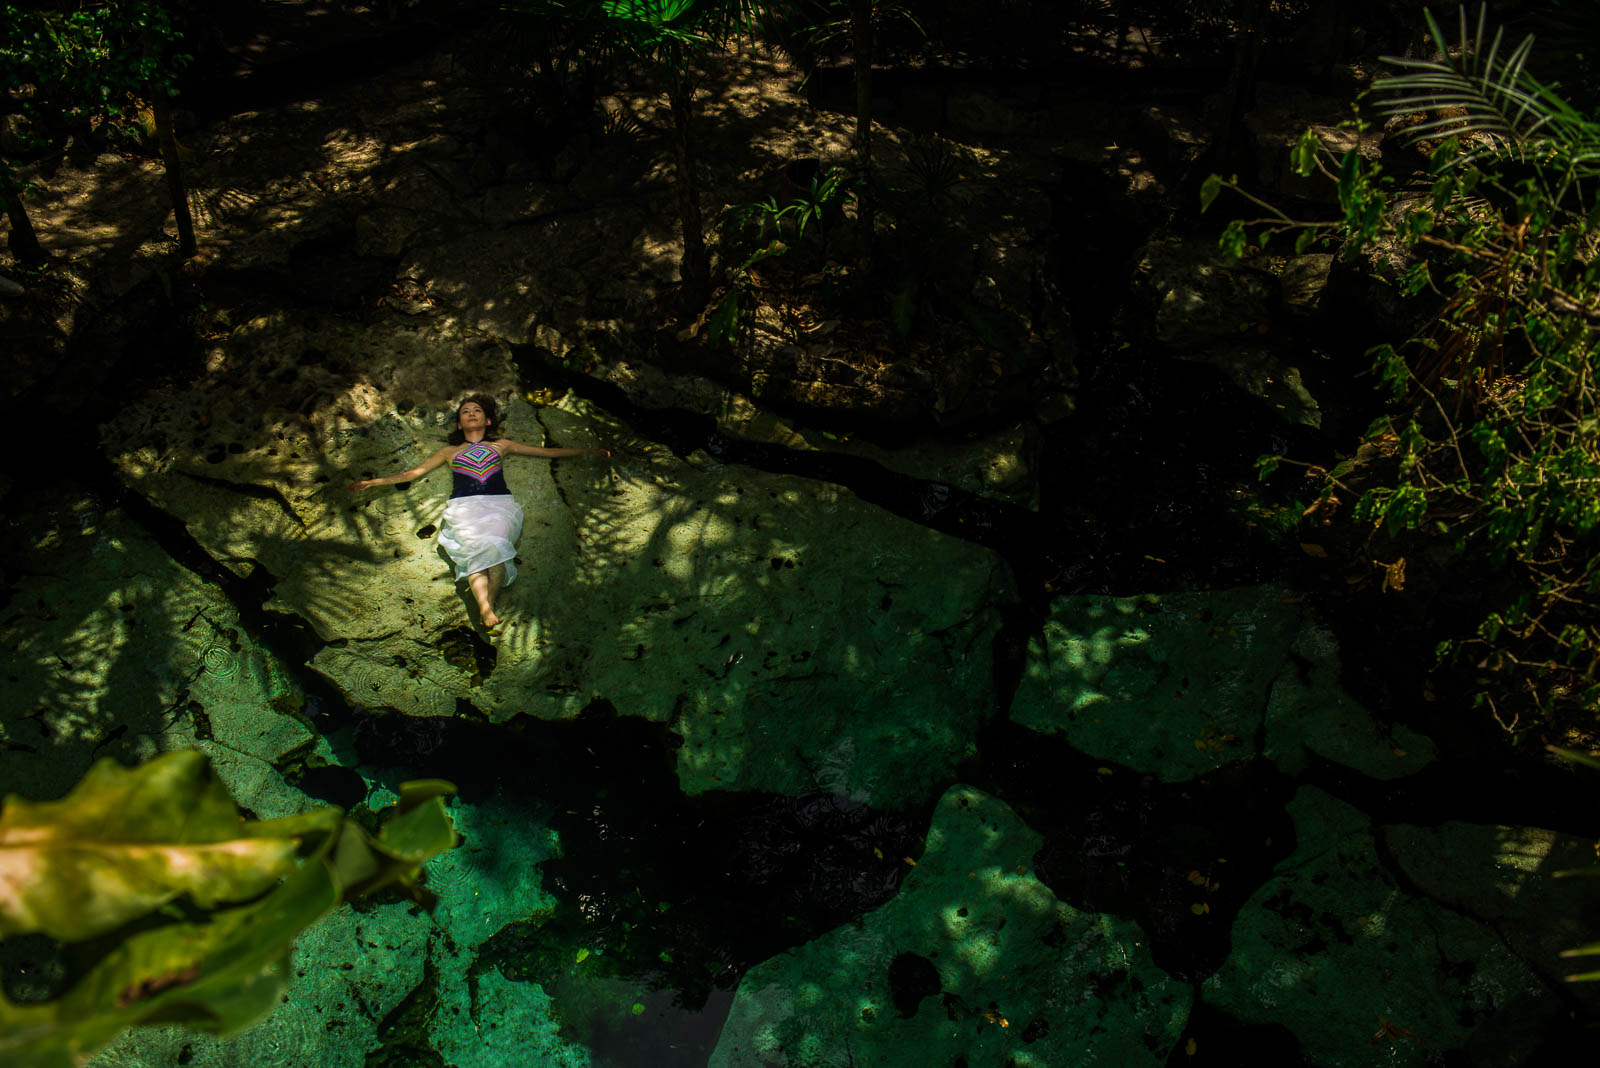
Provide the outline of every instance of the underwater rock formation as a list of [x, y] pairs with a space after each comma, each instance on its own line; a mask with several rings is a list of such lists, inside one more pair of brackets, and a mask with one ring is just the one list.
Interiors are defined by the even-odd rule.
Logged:
[[1192, 991], [1154, 966], [1138, 925], [1113, 916], [1080, 912], [1060, 902], [1032, 871], [1032, 859], [1043, 841], [1000, 800], [960, 784], [946, 792], [936, 807], [924, 854], [905, 878], [898, 896], [861, 920], [753, 968], [743, 979], [710, 1065], [722, 1068], [758, 1063], [794, 1068], [858, 1064], [942, 1063], [958, 1056], [972, 1067], [1084, 1064], [1153, 1065], [1164, 1063], [1186, 1021]]
[[1433, 743], [1402, 725], [1381, 726], [1338, 686], [1337, 644], [1302, 607], [1302, 599], [1283, 586], [1263, 586], [1130, 597], [1072, 596], [1055, 599], [1041, 636], [1030, 642], [1027, 666], [1012, 706], [1013, 722], [1047, 733], [1061, 733], [1080, 751], [1173, 781], [1182, 781], [1261, 753], [1292, 775], [1304, 770], [1308, 751], [1382, 779], [1399, 778], [1432, 760]]
[[1381, 860], [1368, 817], [1314, 787], [1302, 787], [1290, 804], [1298, 839], [1297, 851], [1278, 865], [1277, 876], [1256, 890], [1234, 921], [1232, 955], [1218, 972], [1202, 984], [1202, 998], [1247, 1022], [1283, 1024], [1298, 1038], [1309, 1062], [1328, 1068], [1426, 1063], [1472, 1039], [1486, 1042], [1482, 1034], [1533, 1011], [1545, 1019], [1558, 1006], [1526, 966], [1509, 951], [1494, 930], [1449, 908], [1406, 893]]

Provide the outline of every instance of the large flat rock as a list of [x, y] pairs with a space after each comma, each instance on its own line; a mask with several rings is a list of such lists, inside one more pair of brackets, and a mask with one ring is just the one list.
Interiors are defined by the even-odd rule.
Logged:
[[[357, 706], [393, 708], [417, 716], [449, 716], [469, 705], [499, 723], [518, 715], [569, 718], [596, 701], [670, 726], [685, 739], [678, 763], [684, 789], [831, 790], [887, 807], [914, 801], [947, 779], [973, 750], [978, 726], [995, 711], [990, 649], [1012, 581], [1004, 564], [990, 552], [894, 517], [835, 485], [719, 464], [699, 451], [680, 457], [577, 399], [537, 408], [517, 398], [504, 411], [507, 434], [532, 445], [612, 448], [615, 458], [511, 459], [507, 477], [528, 518], [519, 544], [520, 576], [500, 597], [510, 625], [490, 646], [434, 541], [450, 486], [443, 470], [409, 486], [349, 495], [346, 481], [414, 466], [445, 442], [456, 399], [421, 381], [418, 365], [438, 339], [384, 323], [266, 330], [189, 395], [162, 395], [125, 413], [115, 460], [129, 485], [184, 521], [209, 554], [244, 575], [265, 567], [274, 580], [268, 608], [305, 619], [326, 642], [312, 663]], [[501, 350], [467, 347], [463, 356], [486, 387], [511, 395], [512, 369]], [[272, 384], [311, 343], [331, 355], [325, 367], [297, 378], [285, 397]], [[391, 354], [369, 374], [340, 369], [381, 347]], [[462, 384], [469, 373], [460, 361], [435, 369], [439, 383]]]
[[1155, 1065], [1164, 1063], [1187, 1020], [1191, 991], [1155, 966], [1138, 925], [1112, 916], [1079, 912], [1059, 901], [1035, 876], [1031, 862], [1042, 841], [1006, 804], [971, 787], [957, 785], [938, 802], [924, 852], [893, 899], [864, 918], [753, 968], [742, 980], [710, 1065], [719, 1068], [759, 1064], [792, 1068], [853, 1064], [881, 1066], [964, 1063], [970, 1066]]
[[173, 748], [196, 748], [208, 754], [234, 798], [264, 819], [301, 811], [309, 802], [285, 783], [276, 765], [292, 752], [311, 746], [312, 734], [297, 717], [297, 693], [280, 663], [241, 627], [235, 608], [221, 592], [172, 560], [165, 550], [121, 513], [84, 496], [24, 519], [35, 525], [11, 599], [0, 621], [0, 641], [7, 650], [6, 669], [0, 676], [0, 791], [39, 800], [63, 797], [97, 759], [109, 756], [131, 766]]
[[[1450, 820], [1436, 827], [1397, 825], [1384, 828], [1380, 839], [1406, 876], [1426, 895], [1493, 928], [1516, 954], [1550, 983], [1563, 983], [1569, 975], [1594, 970], [1592, 958], [1561, 958], [1561, 952], [1595, 941], [1600, 928], [1600, 907], [1592, 879], [1559, 877], [1562, 872], [1580, 872], [1595, 867], [1595, 842], [1537, 827], [1481, 825]], [[1570, 985], [1571, 996], [1592, 1011], [1600, 1008], [1600, 984], [1589, 982]]]

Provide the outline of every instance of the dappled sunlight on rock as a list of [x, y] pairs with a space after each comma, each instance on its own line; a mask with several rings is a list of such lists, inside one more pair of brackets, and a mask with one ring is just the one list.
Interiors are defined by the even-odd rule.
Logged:
[[62, 796], [96, 758], [110, 756], [131, 765], [169, 749], [193, 747], [206, 751], [233, 795], [265, 818], [301, 810], [306, 798], [286, 786], [272, 763], [309, 740], [310, 732], [295, 717], [288, 677], [270, 653], [244, 635], [228, 599], [171, 560], [147, 535], [119, 514], [84, 502], [64, 514], [30, 557], [32, 572], [19, 586], [0, 636], [12, 653], [0, 689], [0, 782], [5, 790], [38, 800]]
[[1178, 782], [1257, 755], [1256, 739], [1265, 740], [1260, 751], [1292, 774], [1301, 771], [1312, 752], [1380, 778], [1398, 778], [1431, 761], [1435, 747], [1428, 739], [1400, 725], [1381, 725], [1340, 688], [1337, 644], [1286, 587], [1267, 586], [1118, 598], [1088, 596], [1057, 598], [1040, 637], [1033, 639], [1013, 710], [1014, 721], [1039, 731], [1060, 733], [1085, 752]]
[[[508, 623], [489, 648], [470, 639], [475, 616], [434, 545], [449, 481], [439, 473], [405, 489], [380, 488], [352, 498], [343, 483], [419, 464], [441, 444], [453, 417], [454, 395], [393, 386], [435, 363], [426, 337], [386, 328], [376, 334], [334, 326], [250, 332], [235, 343], [248, 353], [187, 396], [165, 395], [127, 410], [120, 421], [118, 463], [132, 486], [163, 508], [186, 517], [191, 532], [215, 558], [244, 576], [262, 567], [274, 578], [269, 609], [305, 619], [328, 644], [314, 663], [352, 702], [422, 715], [451, 715], [464, 700], [499, 722], [517, 715], [567, 718], [599, 698], [626, 714], [668, 723], [683, 737], [679, 775], [686, 789], [834, 790], [885, 805], [915, 798], [973, 753], [978, 726], [994, 712], [990, 645], [1011, 580], [1003, 564], [987, 551], [889, 516], [834, 485], [725, 466], [697, 453], [685, 459], [637, 437], [606, 413], [572, 398], [542, 409], [515, 399], [502, 410], [508, 434], [529, 444], [612, 448], [614, 458], [513, 459], [508, 478], [526, 513], [518, 578], [499, 598]], [[474, 383], [458, 366], [441, 381], [493, 387], [508, 377], [503, 350], [478, 348]], [[316, 370], [287, 371], [300, 350], [342, 345], [363, 370], [334, 357]], [[374, 365], [364, 354], [386, 343], [389, 366]]]

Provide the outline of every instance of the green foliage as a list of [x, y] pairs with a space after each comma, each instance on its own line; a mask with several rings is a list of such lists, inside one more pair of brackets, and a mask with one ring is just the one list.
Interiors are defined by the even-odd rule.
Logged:
[[1470, 27], [1465, 6], [1460, 9], [1458, 38], [1453, 47], [1431, 12], [1425, 12], [1428, 28], [1442, 59], [1426, 60], [1393, 57], [1386, 60], [1408, 72], [1374, 81], [1373, 89], [1381, 94], [1379, 112], [1389, 116], [1410, 116], [1421, 110], [1425, 116], [1405, 132], [1414, 141], [1446, 135], [1457, 142], [1449, 152], [1435, 156], [1436, 171], [1469, 166], [1501, 166], [1512, 161], [1533, 166], [1538, 190], [1531, 211], [1541, 203], [1560, 203], [1577, 182], [1600, 175], [1600, 127], [1526, 70], [1534, 39], [1530, 36], [1506, 51], [1503, 28], [1487, 34], [1487, 4], [1480, 6], [1475, 26]]
[[[1586, 180], [1592, 178], [1600, 131], [1525, 72], [1531, 40], [1497, 62], [1501, 33], [1485, 48], [1484, 17], [1470, 42], [1463, 14], [1460, 51], [1451, 57], [1436, 22], [1428, 20], [1446, 61], [1405, 63], [1425, 73], [1379, 82], [1378, 87], [1415, 94], [1382, 105], [1392, 115], [1423, 105], [1450, 113], [1410, 129], [1414, 139], [1449, 134], [1430, 154], [1430, 171], [1436, 176], [1426, 205], [1395, 203], [1392, 188], [1369, 181], [1368, 202], [1379, 201], [1378, 226], [1359, 197], [1342, 198], [1345, 236], [1355, 250], [1395, 241], [1419, 257], [1397, 280], [1406, 296], [1432, 287], [1429, 265], [1445, 266], [1444, 302], [1429, 334], [1413, 340], [1409, 361], [1386, 344], [1373, 349], [1374, 365], [1395, 403], [1427, 417], [1427, 427], [1394, 414], [1377, 421], [1365, 436], [1396, 461], [1391, 478], [1361, 495], [1354, 517], [1402, 531], [1425, 529], [1460, 552], [1458, 569], [1491, 565], [1500, 573], [1489, 608], [1468, 632], [1437, 643], [1438, 656], [1477, 668], [1475, 700], [1513, 734], [1555, 712], [1591, 731], [1600, 703], [1600, 456], [1600, 400], [1594, 380], [1597, 332], [1600, 328], [1600, 218]], [[1597, 941], [1562, 953], [1568, 958], [1600, 955]], [[1551, 748], [1559, 757], [1600, 768], [1594, 758]], [[1567, 976], [1573, 982], [1600, 980], [1600, 970]], [[1357, 188], [1360, 163], [1341, 172]], [[1557, 875], [1600, 875], [1600, 866]]]
[[1291, 165], [1294, 171], [1302, 177], [1310, 177], [1317, 165], [1317, 154], [1320, 148], [1320, 142], [1313, 130], [1308, 128], [1300, 137], [1291, 152]]
[[706, 336], [711, 343], [716, 345], [731, 346], [737, 339], [744, 314], [742, 304], [745, 294], [741, 288], [734, 288], [720, 300], [706, 322]]
[[277, 820], [245, 821], [202, 753], [177, 750], [131, 770], [104, 759], [61, 801], [38, 803], [8, 795], [0, 819], [0, 937], [39, 932], [64, 942], [87, 943], [97, 956], [65, 992], [47, 1001], [18, 1005], [0, 996], [0, 1063], [48, 1068], [78, 1064], [133, 1025], [173, 1022], [229, 1035], [257, 1021], [278, 1004], [287, 983], [289, 953], [294, 937], [346, 899], [395, 885], [426, 900], [418, 881], [426, 859], [455, 845], [455, 833], [442, 801], [454, 788], [437, 780], [405, 784], [376, 839], [336, 808], [322, 808]]
[[1225, 255], [1234, 260], [1241, 258], [1244, 254], [1247, 237], [1245, 228], [1240, 220], [1232, 220], [1225, 228], [1219, 239], [1219, 246]]
[[558, 22], [581, 28], [580, 36], [588, 49], [615, 53], [627, 58], [656, 63], [682, 76], [693, 56], [719, 43], [760, 32], [771, 25], [777, 4], [755, 0], [514, 0], [505, 10], [552, 23]]
[[[1336, 229], [1346, 257], [1365, 256], [1389, 272], [1400, 294], [1431, 300], [1436, 310], [1425, 332], [1403, 344], [1379, 344], [1368, 353], [1390, 409], [1366, 433], [1362, 489], [1356, 490], [1326, 471], [1324, 497], [1355, 496], [1352, 516], [1403, 542], [1438, 541], [1455, 554], [1455, 570], [1487, 572], [1485, 614], [1440, 644], [1440, 653], [1475, 669], [1476, 700], [1515, 733], [1554, 711], [1592, 716], [1600, 709], [1600, 402], [1594, 367], [1600, 332], [1600, 209], [1591, 186], [1600, 162], [1600, 129], [1527, 72], [1532, 42], [1508, 50], [1481, 13], [1471, 33], [1464, 13], [1454, 48], [1431, 15], [1428, 22], [1443, 59], [1393, 60], [1404, 72], [1377, 82], [1380, 113], [1415, 118], [1405, 135], [1428, 149], [1426, 186], [1419, 197], [1415, 175], [1401, 184], [1355, 152], [1307, 160], [1313, 141], [1303, 137], [1295, 149], [1297, 169], [1318, 166], [1336, 178], [1341, 217]], [[1290, 219], [1267, 206], [1273, 217], [1234, 223], [1223, 242], [1241, 250], [1252, 227], [1323, 234], [1329, 231]]]
[[746, 250], [757, 245], [754, 257], [743, 264], [746, 268], [773, 253], [771, 242], [777, 239], [787, 243], [779, 252], [804, 240], [808, 228], [814, 226], [818, 232], [824, 231], [824, 220], [828, 210], [841, 205], [853, 195], [858, 183], [844, 169], [835, 167], [812, 178], [808, 188], [781, 208], [775, 197], [732, 207], [725, 212], [725, 219], [731, 228], [732, 247]]
[[729, 291], [717, 304], [706, 321], [706, 336], [716, 344], [731, 344], [737, 337], [757, 284], [752, 269], [762, 262], [787, 255], [804, 241], [809, 230], [819, 253], [825, 260], [827, 253], [826, 215], [854, 194], [858, 183], [839, 167], [812, 178], [808, 188], [781, 208], [775, 196], [728, 208], [724, 213], [722, 252], [727, 268]]
[[35, 86], [35, 92], [24, 104], [24, 114], [37, 121], [45, 108], [94, 126], [107, 121], [126, 136], [143, 137], [138, 113], [142, 101], [157, 94], [176, 95], [178, 71], [193, 58], [180, 52], [181, 36], [172, 16], [171, 4], [150, 0], [104, 0], [71, 6], [53, 7], [6, 5], [0, 8], [0, 84]]
[[912, 204], [933, 214], [946, 210], [954, 203], [961, 200], [968, 181], [965, 173], [969, 161], [961, 146], [952, 141], [936, 135], [915, 138], [906, 145], [906, 165], [899, 193], [912, 198]]

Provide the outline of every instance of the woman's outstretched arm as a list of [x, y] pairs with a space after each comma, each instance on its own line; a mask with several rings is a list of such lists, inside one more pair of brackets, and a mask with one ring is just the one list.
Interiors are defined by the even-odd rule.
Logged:
[[349, 483], [347, 488], [352, 492], [357, 492], [371, 487], [409, 481], [425, 474], [447, 462], [456, 450], [457, 446], [445, 446], [437, 451], [422, 463], [415, 467], [394, 475]]
[[524, 455], [550, 459], [584, 455], [596, 455], [610, 457], [610, 451], [605, 449], [546, 448], [530, 446], [505, 439], [492, 442], [503, 451], [516, 455]]

